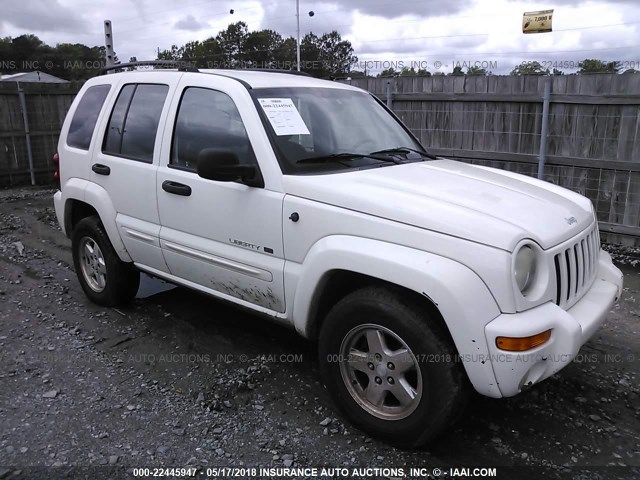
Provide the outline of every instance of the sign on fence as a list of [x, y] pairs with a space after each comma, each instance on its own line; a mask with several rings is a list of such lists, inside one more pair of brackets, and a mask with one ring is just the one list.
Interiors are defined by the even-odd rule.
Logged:
[[549, 10], [530, 12], [525, 12], [523, 15], [522, 29], [524, 34], [539, 33], [546, 33], [552, 31], [552, 25], [553, 9]]

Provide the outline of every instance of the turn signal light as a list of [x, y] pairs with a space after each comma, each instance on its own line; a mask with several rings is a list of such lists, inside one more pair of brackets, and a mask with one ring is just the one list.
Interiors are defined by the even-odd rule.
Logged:
[[547, 342], [550, 339], [552, 330], [551, 329], [544, 332], [528, 337], [505, 337], [501, 336], [496, 338], [496, 346], [501, 350], [518, 352], [525, 351], [532, 349]]

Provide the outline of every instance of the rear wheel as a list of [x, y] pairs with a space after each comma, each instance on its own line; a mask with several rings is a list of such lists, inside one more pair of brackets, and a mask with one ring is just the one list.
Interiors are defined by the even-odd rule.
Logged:
[[455, 349], [447, 334], [427, 312], [423, 304], [395, 289], [380, 287], [368, 287], [348, 295], [334, 306], [325, 320], [320, 335], [320, 362], [327, 387], [339, 406], [357, 427], [396, 446], [407, 448], [422, 446], [439, 434], [460, 414], [466, 403], [467, 393], [465, 373], [456, 358]]
[[93, 302], [105, 306], [113, 306], [126, 303], [133, 299], [138, 290], [140, 278], [139, 272], [132, 264], [121, 261], [111, 244], [98, 217], [92, 216], [80, 220], [73, 230], [72, 239], [72, 248], [74, 264], [79, 281], [85, 293]]

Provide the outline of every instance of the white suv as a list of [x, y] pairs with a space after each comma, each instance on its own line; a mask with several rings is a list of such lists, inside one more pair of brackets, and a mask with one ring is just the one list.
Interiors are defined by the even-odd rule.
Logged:
[[85, 83], [66, 116], [58, 146], [60, 189], [53, 197], [59, 222], [72, 241], [74, 263], [81, 286], [91, 300], [106, 307], [133, 299], [141, 271], [233, 303], [296, 329], [302, 336], [318, 340], [320, 361], [327, 387], [346, 415], [361, 429], [402, 447], [424, 445], [460, 414], [470, 387], [489, 397], [509, 397], [566, 367], [603, 321], [622, 289], [622, 274], [600, 248], [597, 222], [590, 200], [571, 191], [521, 175], [433, 157], [381, 102], [365, 91], [343, 84], [278, 72], [150, 70], [111, 74], [95, 78]]

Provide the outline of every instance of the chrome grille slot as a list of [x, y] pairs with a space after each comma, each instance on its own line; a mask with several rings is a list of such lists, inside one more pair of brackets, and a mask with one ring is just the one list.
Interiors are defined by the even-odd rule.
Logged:
[[563, 245], [554, 255], [554, 260], [556, 283], [556, 303], [563, 308], [569, 308], [581, 298], [586, 290], [590, 287], [596, 274], [599, 245], [599, 238], [596, 224], [591, 229], [581, 234], [567, 245]]

